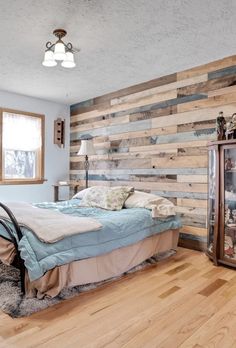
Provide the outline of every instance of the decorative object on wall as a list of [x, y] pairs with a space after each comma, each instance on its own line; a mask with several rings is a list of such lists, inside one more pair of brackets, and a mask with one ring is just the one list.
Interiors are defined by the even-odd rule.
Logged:
[[226, 123], [225, 119], [223, 115], [223, 114], [222, 110], [220, 113], [219, 111], [219, 115], [216, 120], [217, 139], [218, 140], [224, 140], [226, 139], [225, 135], [226, 129]]
[[228, 122], [226, 126], [226, 139], [228, 140], [232, 139], [236, 139], [236, 113], [233, 113], [231, 120], [231, 121]]
[[85, 169], [86, 177], [86, 188], [88, 188], [88, 175], [89, 165], [88, 156], [97, 154], [96, 153], [95, 150], [93, 143], [92, 137], [89, 135], [83, 135], [85, 136], [81, 137], [81, 144], [79, 152], [76, 154], [80, 156], [85, 156], [84, 169]]
[[60, 147], [64, 147], [65, 145], [65, 120], [64, 120], [60, 118], [56, 118], [58, 119], [54, 121], [54, 144], [56, 144]]
[[131, 185], [137, 190], [153, 193], [167, 198], [174, 202], [183, 224], [180, 236], [180, 244], [186, 247], [202, 249], [206, 248], [207, 234], [207, 227], [208, 151], [207, 144], [212, 140], [216, 140], [216, 116], [221, 110], [225, 116], [233, 114], [236, 110], [236, 55], [198, 67], [159, 78], [71, 106], [70, 151], [70, 180], [85, 186], [85, 181], [81, 179], [84, 172], [83, 162], [77, 156], [78, 147], [82, 134], [89, 133], [96, 141], [97, 153], [90, 161], [89, 178], [91, 186], [100, 185], [114, 186], [121, 185]]
[[76, 49], [75, 49], [71, 43], [70, 42], [66, 44], [62, 40], [62, 38], [68, 33], [63, 29], [57, 29], [53, 31], [53, 33], [58, 39], [55, 43], [51, 43], [49, 40], [46, 44], [46, 49], [44, 57], [42, 64], [43, 65], [47, 67], [53, 67], [57, 65], [57, 61], [61, 61], [61, 66], [67, 68], [72, 68], [76, 66], [75, 62], [74, 61], [74, 53], [80, 51]]

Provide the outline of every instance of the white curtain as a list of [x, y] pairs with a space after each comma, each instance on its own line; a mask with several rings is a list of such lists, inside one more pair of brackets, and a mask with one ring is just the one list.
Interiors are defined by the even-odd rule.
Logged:
[[39, 117], [35, 117], [18, 114], [11, 113], [7, 112], [3, 112], [3, 149], [13, 150], [30, 151], [35, 151], [41, 147], [41, 120]]

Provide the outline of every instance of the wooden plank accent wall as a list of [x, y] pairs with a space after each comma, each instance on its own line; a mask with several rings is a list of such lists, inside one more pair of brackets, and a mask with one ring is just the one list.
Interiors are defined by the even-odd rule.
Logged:
[[206, 242], [207, 227], [206, 223], [207, 215], [207, 141], [216, 139], [215, 120], [221, 110], [227, 117], [231, 116], [236, 110], [236, 55], [185, 71], [163, 77], [80, 103], [71, 106], [70, 179], [84, 185], [84, 171], [83, 164], [84, 158], [78, 157], [76, 153], [80, 146], [80, 135], [89, 134], [93, 136], [97, 154], [90, 157], [89, 185], [132, 185], [137, 189], [167, 197], [175, 203], [184, 225], [181, 231], [182, 245], [185, 239], [187, 245], [192, 245], [194, 241], [201, 244]]

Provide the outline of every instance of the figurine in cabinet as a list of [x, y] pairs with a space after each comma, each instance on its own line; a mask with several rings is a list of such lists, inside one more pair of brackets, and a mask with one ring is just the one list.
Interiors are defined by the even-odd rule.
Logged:
[[225, 163], [225, 170], [228, 171], [232, 169], [233, 165], [231, 159], [232, 158], [226, 158]]
[[231, 237], [226, 235], [225, 238], [224, 244], [224, 248], [225, 254], [229, 257], [233, 257], [234, 253], [234, 248], [233, 244], [232, 239]]
[[236, 139], [236, 114], [235, 112], [232, 116], [232, 117], [231, 121], [227, 122], [226, 127], [226, 139], [228, 140], [232, 139]]
[[225, 119], [223, 115], [223, 112], [220, 112], [219, 115], [216, 120], [217, 137], [217, 140], [223, 140], [227, 139], [225, 137], [226, 127], [226, 123]]

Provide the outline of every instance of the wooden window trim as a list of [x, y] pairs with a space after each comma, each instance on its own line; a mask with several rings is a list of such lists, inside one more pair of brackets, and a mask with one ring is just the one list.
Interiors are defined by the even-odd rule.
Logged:
[[[41, 114], [34, 113], [17, 110], [5, 108], [0, 108], [0, 165], [1, 169], [0, 174], [0, 185], [17, 185], [38, 184], [42, 184], [47, 180], [45, 179], [44, 178], [44, 172], [45, 166], [44, 168], [45, 152], [45, 115]], [[40, 118], [41, 122], [41, 130], [42, 142], [41, 149], [38, 161], [39, 167], [39, 172], [40, 174], [38, 178], [34, 179], [3, 179], [3, 150], [2, 145], [3, 123], [3, 113], [5, 112], [34, 117]]]

